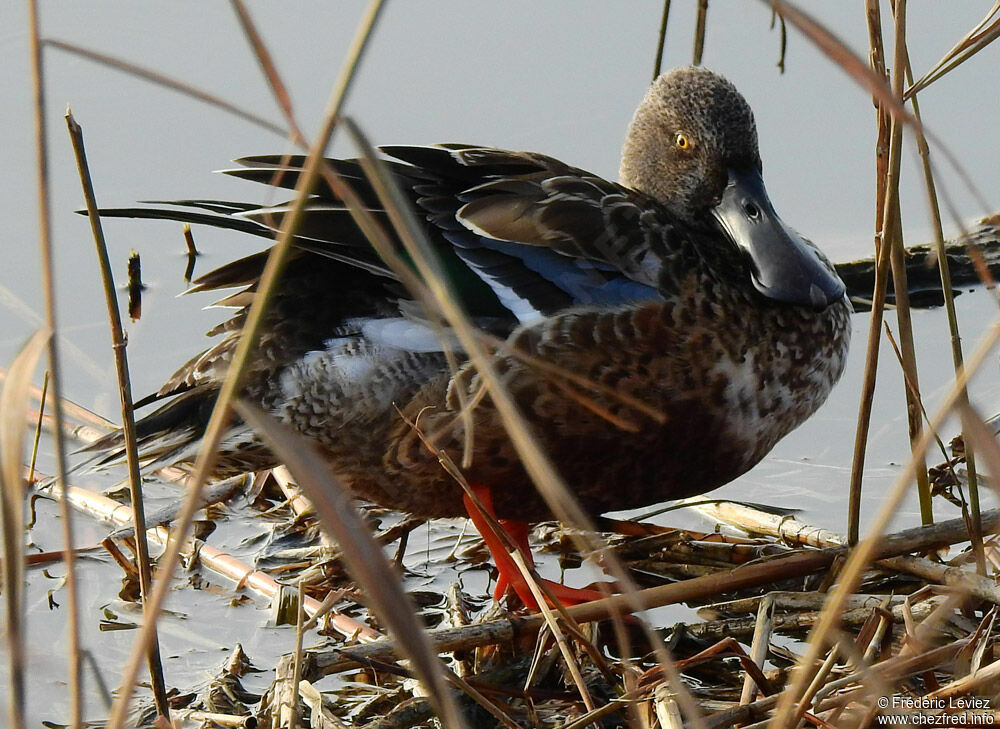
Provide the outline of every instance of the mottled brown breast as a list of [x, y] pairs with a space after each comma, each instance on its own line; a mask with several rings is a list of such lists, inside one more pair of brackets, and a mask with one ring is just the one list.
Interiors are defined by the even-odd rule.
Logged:
[[[496, 364], [534, 434], [586, 510], [595, 513], [641, 506], [712, 490], [750, 469], [786, 434], [818, 409], [842, 372], [849, 333], [849, 305], [844, 301], [820, 311], [761, 302], [752, 291], [732, 291], [715, 296], [692, 284], [672, 301], [610, 311], [573, 310], [520, 331], [513, 343], [527, 358], [500, 357]], [[403, 410], [406, 418], [419, 424], [422, 437], [401, 419], [387, 430], [382, 459], [352, 484], [359, 493], [378, 502], [428, 516], [462, 515], [461, 488], [443, 471], [434, 448], [445, 451], [459, 464], [466, 432], [458, 413], [458, 387], [471, 401], [480, 397], [481, 378], [466, 368], [446, 392], [446, 376], [423, 388]], [[469, 481], [490, 485], [500, 517], [531, 521], [552, 516], [527, 476], [488, 395], [479, 399], [472, 412], [473, 465], [464, 472]], [[661, 420], [628, 403], [630, 397], [663, 415]], [[531, 357], [548, 363], [543, 369], [532, 365]]]

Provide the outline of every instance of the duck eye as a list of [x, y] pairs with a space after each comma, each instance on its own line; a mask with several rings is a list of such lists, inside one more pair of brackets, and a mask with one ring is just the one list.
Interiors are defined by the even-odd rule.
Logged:
[[689, 136], [682, 132], [678, 132], [675, 137], [675, 143], [677, 148], [683, 150], [687, 150], [693, 147], [693, 141]]

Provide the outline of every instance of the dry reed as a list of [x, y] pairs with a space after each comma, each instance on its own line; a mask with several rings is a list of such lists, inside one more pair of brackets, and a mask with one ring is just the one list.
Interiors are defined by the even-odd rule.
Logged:
[[[547, 704], [575, 707], [562, 729], [595, 723], [619, 711], [634, 725], [717, 727], [768, 721], [770, 726], [862, 724], [874, 717], [865, 702], [898, 690], [909, 677], [922, 674], [928, 700], [964, 696], [996, 684], [1000, 664], [992, 659], [994, 610], [971, 622], [969, 597], [998, 604], [1000, 593], [988, 574], [997, 549], [983, 538], [1000, 530], [1000, 512], [981, 509], [976, 482], [976, 453], [992, 474], [1000, 473], [1000, 453], [994, 433], [969, 400], [966, 383], [1000, 340], [1000, 325], [994, 325], [968, 359], [961, 349], [932, 161], [940, 141], [923, 129], [916, 94], [1000, 38], [999, 4], [931, 70], [914, 83], [906, 43], [905, 0], [892, 2], [894, 59], [886, 65], [879, 2], [868, 0], [871, 66], [791, 2], [768, 2], [782, 26], [782, 61], [787, 21], [858, 82], [877, 101], [876, 138], [885, 151], [877, 160], [875, 275], [865, 377], [858, 412], [847, 536], [745, 508], [715, 508], [711, 517], [768, 539], [764, 545], [742, 542], [708, 546], [704, 535], [678, 537], [658, 554], [665, 575], [681, 566], [703, 576], [640, 590], [617, 553], [587, 534], [577, 546], [584, 555], [604, 555], [624, 594], [566, 609], [425, 633], [382, 550], [341, 494], [332, 499], [324, 466], [263, 415], [239, 404], [240, 414], [273, 442], [337, 541], [354, 579], [365, 587], [372, 614], [388, 626], [395, 640], [325, 651], [302, 650], [307, 614], [324, 610], [300, 578], [296, 648], [279, 669], [269, 709], [278, 726], [295, 726], [301, 699], [316, 727], [342, 725], [312, 684], [322, 676], [359, 666], [391, 683], [416, 674], [432, 695], [370, 720], [370, 727], [410, 726], [436, 714], [448, 728], [469, 725], [462, 713], [475, 704], [508, 729], [530, 721], [540, 726]], [[356, 221], [391, 265], [389, 234], [322, 158], [361, 55], [382, 5], [372, 1], [300, 174], [296, 194], [253, 301], [234, 365], [223, 388], [151, 593], [144, 551], [139, 556], [143, 597], [149, 612], [137, 637], [108, 726], [124, 727], [142, 656], [154, 651], [156, 619], [195, 511], [240, 382], [240, 373], [309, 194], [321, 176], [342, 196]], [[360, 130], [348, 123], [365, 169], [420, 275], [399, 271], [437, 323], [455, 330], [504, 421], [527, 469], [560, 519], [591, 532], [595, 527], [537, 445], [495, 372], [489, 348], [500, 346], [477, 332], [451, 296], [416, 222]], [[899, 200], [900, 160], [907, 128], [914, 133], [932, 219], [956, 382], [933, 418], [923, 413], [907, 298], [908, 283]], [[912, 459], [896, 481], [865, 536], [860, 533], [861, 486], [889, 273], [893, 276], [899, 337], [898, 356], [906, 387]], [[236, 15], [284, 118], [281, 126], [173, 79], [67, 43], [39, 37], [33, 5], [41, 244], [49, 327], [56, 331], [47, 212], [40, 44], [83, 55], [209, 102], [306, 147], [289, 95], [245, 6], [234, 0]], [[748, 588], [766, 588], [768, 593], [729, 607], [744, 614], [690, 626], [702, 639], [734, 632], [751, 643], [748, 655], [732, 637], [707, 650], [687, 650], [675, 661], [680, 638], [668, 647], [651, 629], [632, 646], [622, 614], [677, 602], [730, 598]], [[69, 494], [61, 435], [83, 433], [67, 414], [85, 418], [60, 398], [56, 337], [49, 338], [53, 417], [36, 417], [56, 434], [57, 492], [63, 509], [69, 598], [70, 722], [79, 727], [83, 714]], [[957, 413], [962, 421], [970, 488], [968, 519], [933, 524], [931, 491], [923, 458], [944, 418]], [[10, 489], [21, 484], [20, 439], [9, 436], [15, 418], [6, 404], [8, 387], [16, 401], [16, 428], [23, 430], [27, 386], [24, 367], [45, 340], [39, 333], [5, 386], [0, 426], [4, 426], [4, 492], [5, 584], [19, 584], [24, 557], [10, 538], [21, 529]], [[547, 629], [556, 647], [540, 642], [521, 694], [481, 676], [464, 676], [441, 663], [440, 652], [467, 652], [488, 644], [510, 644]], [[907, 574], [949, 589], [920, 603], [864, 605], [856, 590], [879, 574], [898, 580]], [[776, 587], [796, 577], [827, 571], [833, 585], [822, 609], [799, 606], [789, 615]], [[712, 702], [681, 678], [707, 667], [738, 676], [726, 661], [734, 656], [743, 670], [728, 704], [705, 716]], [[12, 681], [11, 724], [22, 724], [23, 656], [18, 638], [19, 596], [5, 593]], [[918, 484], [923, 527], [888, 536], [887, 526], [914, 479]], [[120, 384], [127, 442], [131, 412], [123, 337], [109, 278], [106, 288], [116, 354], [121, 352]], [[613, 617], [622, 660], [609, 661], [587, 637], [581, 624]], [[977, 572], [923, 557], [929, 550], [972, 540]], [[543, 697], [533, 680], [560, 660], [573, 694]], [[706, 48], [707, 2], [699, 2], [694, 41], [695, 64]], [[771, 637], [779, 633], [800, 636], [811, 629], [799, 655], [781, 653]], [[140, 507], [138, 460], [131, 445], [127, 451], [133, 503]], [[273, 578], [232, 563], [221, 570], [264, 585]], [[245, 716], [201, 712], [199, 719], [247, 726]], [[670, 4], [664, 3], [655, 68], [660, 70]], [[377, 638], [371, 627], [346, 621], [340, 631]], [[153, 679], [159, 714], [167, 714], [162, 680]], [[531, 706], [527, 715], [514, 710], [504, 691]], [[86, 195], [98, 243], [101, 238], [91, 191]], [[765, 660], [784, 663], [781, 671], [765, 671]], [[532, 589], [545, 590], [522, 564]], [[648, 649], [656, 661], [627, 656]], [[618, 698], [598, 695], [606, 683]], [[395, 663], [397, 646], [409, 664]], [[193, 262], [193, 238], [185, 231]]]

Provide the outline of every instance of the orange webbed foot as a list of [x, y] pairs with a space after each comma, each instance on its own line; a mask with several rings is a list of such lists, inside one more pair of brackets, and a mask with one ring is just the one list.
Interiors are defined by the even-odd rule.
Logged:
[[[539, 605], [524, 576], [514, 559], [504, 539], [496, 534], [493, 525], [467, 493], [464, 498], [466, 508], [473, 523], [484, 540], [498, 569], [498, 577], [493, 597], [498, 601], [506, 594], [508, 588], [512, 589], [524, 605], [531, 610], [539, 610]], [[547, 588], [552, 597], [564, 606], [575, 605], [603, 598], [605, 594], [597, 590], [584, 588], [574, 588], [548, 580], [540, 580]], [[528, 525], [523, 522], [503, 520], [499, 522], [500, 530], [505, 532], [528, 566], [533, 568], [534, 564], [528, 543]], [[480, 485], [472, 485], [471, 489], [482, 505], [482, 509], [495, 520], [490, 488]]]

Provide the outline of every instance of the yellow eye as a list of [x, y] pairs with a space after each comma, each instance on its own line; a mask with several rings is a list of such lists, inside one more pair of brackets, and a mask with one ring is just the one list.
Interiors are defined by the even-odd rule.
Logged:
[[675, 137], [675, 143], [678, 149], [685, 150], [691, 149], [693, 146], [693, 142], [689, 136], [682, 132], [678, 132]]

